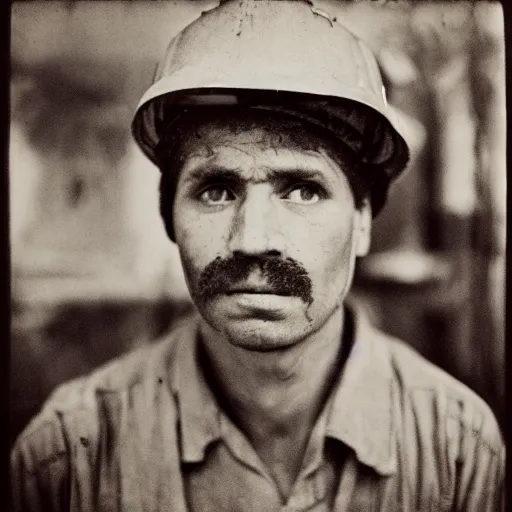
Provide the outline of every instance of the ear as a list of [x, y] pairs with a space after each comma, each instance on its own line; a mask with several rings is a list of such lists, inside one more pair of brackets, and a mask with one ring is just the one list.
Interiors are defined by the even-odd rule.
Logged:
[[371, 242], [371, 232], [372, 214], [371, 205], [369, 199], [365, 199], [360, 209], [356, 210], [354, 221], [354, 239], [355, 255], [359, 257], [367, 255], [369, 251]]

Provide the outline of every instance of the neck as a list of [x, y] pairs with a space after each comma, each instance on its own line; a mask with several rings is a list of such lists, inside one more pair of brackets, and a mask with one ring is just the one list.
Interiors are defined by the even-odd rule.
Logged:
[[287, 349], [267, 352], [255, 352], [236, 347], [206, 325], [202, 325], [202, 339], [217, 394], [227, 412], [248, 436], [257, 451], [267, 445], [270, 440], [287, 439], [297, 447], [305, 447], [314, 424], [330, 390], [333, 379], [340, 363], [342, 331], [344, 316], [341, 306], [319, 330], [301, 342]]

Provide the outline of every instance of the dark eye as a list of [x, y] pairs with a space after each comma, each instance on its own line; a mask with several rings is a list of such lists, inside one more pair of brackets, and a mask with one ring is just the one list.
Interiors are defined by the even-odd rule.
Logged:
[[312, 185], [304, 184], [292, 189], [284, 196], [284, 199], [290, 202], [301, 204], [313, 204], [319, 201], [321, 195], [318, 187]]
[[216, 185], [218, 186], [213, 186], [205, 190], [200, 194], [199, 199], [203, 203], [207, 205], [222, 205], [226, 204], [235, 199], [234, 195], [229, 189], [224, 186]]

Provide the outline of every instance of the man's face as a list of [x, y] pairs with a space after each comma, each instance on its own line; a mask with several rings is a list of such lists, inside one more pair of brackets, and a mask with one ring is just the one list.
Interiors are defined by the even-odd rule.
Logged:
[[191, 133], [184, 150], [173, 209], [174, 231], [190, 293], [201, 315], [211, 328], [222, 334], [234, 345], [252, 350], [271, 350], [294, 345], [320, 329], [341, 306], [352, 280], [355, 257], [367, 251], [371, 216], [369, 206], [357, 211], [347, 177], [322, 147], [304, 149], [283, 132], [278, 137], [261, 123], [246, 130], [232, 129], [230, 122], [207, 122]]

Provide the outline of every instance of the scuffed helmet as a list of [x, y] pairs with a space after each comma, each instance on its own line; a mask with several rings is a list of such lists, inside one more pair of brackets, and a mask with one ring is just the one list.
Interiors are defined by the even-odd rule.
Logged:
[[161, 138], [191, 108], [199, 108], [203, 105], [234, 106], [273, 109], [327, 128], [343, 144], [348, 145], [373, 174], [369, 180], [373, 215], [377, 214], [384, 204], [389, 183], [405, 169], [409, 158], [409, 151], [397, 113], [388, 105], [376, 58], [366, 44], [334, 18], [319, 14], [309, 2], [293, 0], [232, 0], [204, 13], [173, 38], [155, 74], [153, 83], [140, 100], [133, 119], [132, 130], [135, 140], [148, 158], [158, 165], [156, 150]]

